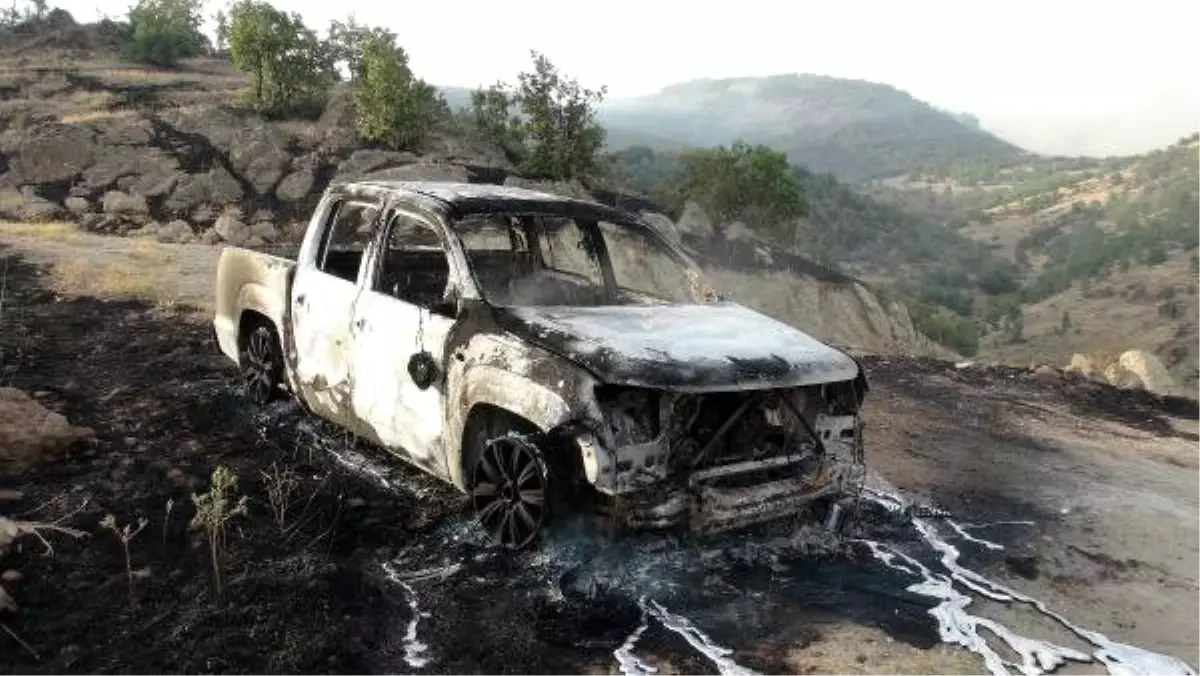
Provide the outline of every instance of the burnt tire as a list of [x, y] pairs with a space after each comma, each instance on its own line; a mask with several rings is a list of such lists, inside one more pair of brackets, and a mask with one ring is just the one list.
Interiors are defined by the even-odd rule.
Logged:
[[493, 438], [483, 444], [471, 469], [470, 496], [476, 517], [495, 543], [510, 549], [523, 549], [536, 541], [550, 517], [552, 477], [540, 450], [527, 436], [509, 434], [504, 436]]
[[283, 356], [278, 336], [271, 326], [259, 323], [251, 329], [245, 338], [240, 357], [242, 381], [246, 388], [247, 397], [256, 405], [265, 405], [278, 396], [283, 374]]

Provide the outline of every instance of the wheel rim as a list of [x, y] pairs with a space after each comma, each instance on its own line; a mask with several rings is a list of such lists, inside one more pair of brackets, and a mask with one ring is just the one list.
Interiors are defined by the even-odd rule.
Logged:
[[248, 394], [253, 401], [260, 404], [268, 401], [275, 387], [275, 363], [273, 339], [269, 331], [260, 327], [252, 333], [248, 341], [246, 352], [246, 362], [244, 374]]
[[532, 445], [514, 436], [491, 440], [484, 448], [474, 470], [472, 499], [478, 520], [497, 542], [509, 548], [521, 548], [533, 541], [539, 532], [545, 519], [547, 472], [539, 453]]

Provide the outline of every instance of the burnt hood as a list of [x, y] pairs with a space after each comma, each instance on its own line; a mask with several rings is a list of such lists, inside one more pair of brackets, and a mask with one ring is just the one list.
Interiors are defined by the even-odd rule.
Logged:
[[726, 389], [759, 389], [797, 386], [852, 380], [859, 374], [859, 366], [851, 357], [790, 326], [732, 302], [723, 302], [703, 305], [572, 307], [510, 307], [493, 309], [495, 320], [501, 327], [524, 340], [576, 362], [608, 384], [650, 387], [681, 391], [708, 391]]

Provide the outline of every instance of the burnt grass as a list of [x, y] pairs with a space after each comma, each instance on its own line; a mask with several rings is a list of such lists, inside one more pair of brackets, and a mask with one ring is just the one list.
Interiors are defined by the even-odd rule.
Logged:
[[[51, 533], [52, 555], [34, 538], [20, 539], [0, 567], [21, 572], [22, 580], [5, 584], [21, 608], [0, 619], [26, 646], [0, 630], [0, 673], [377, 673], [555, 673], [616, 671], [613, 652], [641, 622], [638, 595], [648, 595], [700, 624], [721, 645], [739, 648], [772, 636], [790, 637], [737, 658], [745, 666], [768, 672], [787, 671], [788, 648], [820, 640], [824, 623], [847, 620], [881, 628], [896, 639], [923, 648], [938, 642], [927, 600], [904, 591], [910, 581], [875, 563], [860, 545], [770, 546], [782, 536], [768, 529], [724, 541], [696, 543], [664, 537], [609, 539], [566, 525], [541, 549], [512, 555], [486, 545], [468, 517], [466, 502], [454, 489], [348, 439], [286, 402], [255, 409], [238, 391], [235, 369], [218, 352], [206, 317], [184, 308], [155, 308], [140, 302], [58, 297], [40, 283], [40, 270], [0, 250], [6, 280], [0, 340], [0, 386], [17, 387], [96, 435], [67, 454], [22, 469], [0, 467], [0, 489], [17, 490], [19, 498], [0, 501], [0, 513], [13, 518], [60, 522], [88, 533], [81, 540]], [[248, 497], [248, 514], [231, 520], [222, 560], [223, 594], [216, 594], [205, 537], [188, 525], [194, 514], [192, 494], [206, 491], [216, 466], [225, 465], [239, 476], [237, 493]], [[713, 665], [661, 625], [651, 624], [636, 650], [641, 654], [672, 652], [674, 665], [692, 673], [713, 671]], [[934, 362], [868, 359], [865, 364], [875, 378], [916, 384], [924, 374], [947, 373], [956, 378], [989, 378]], [[293, 471], [297, 482], [283, 528], [272, 517], [265, 474], [278, 469]], [[148, 521], [129, 547], [134, 584], [126, 578], [123, 547], [100, 523], [110, 513], [122, 524]], [[1148, 399], [1112, 404], [1110, 414], [1152, 422]], [[348, 471], [335, 454], [375, 459], [384, 472]], [[406, 572], [434, 571], [407, 587], [386, 575], [384, 562]], [[415, 618], [427, 663], [407, 661], [414, 644], [404, 640]], [[915, 537], [881, 520], [868, 535], [898, 541]]]

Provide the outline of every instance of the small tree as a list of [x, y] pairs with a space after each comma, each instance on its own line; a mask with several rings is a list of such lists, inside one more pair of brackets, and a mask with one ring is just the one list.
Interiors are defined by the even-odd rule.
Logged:
[[[384, 27], [370, 27], [358, 23], [354, 16], [350, 15], [344, 22], [335, 20], [331, 22], [326, 43], [335, 64], [345, 66], [351, 81], [360, 81], [364, 73], [364, 57], [369, 44], [377, 40], [395, 47], [397, 35]], [[402, 59], [407, 60], [406, 54]]]
[[438, 110], [438, 98], [435, 88], [412, 75], [404, 50], [395, 45], [393, 37], [375, 36], [367, 40], [363, 48], [359, 85], [356, 97], [359, 133], [364, 138], [392, 149], [410, 148], [420, 141], [432, 124]]
[[1060, 333], [1065, 333], [1070, 330], [1072, 324], [1070, 315], [1068, 311], [1064, 310], [1061, 317], [1060, 326]]
[[229, 49], [231, 61], [239, 69], [252, 75], [253, 81], [248, 95], [251, 106], [267, 114], [279, 116], [296, 113], [310, 114], [322, 109], [329, 89], [336, 78], [332, 55], [315, 33], [306, 27], [298, 13], [285, 14], [262, 0], [239, 0], [230, 10]]
[[596, 90], [582, 88], [575, 79], [562, 75], [546, 56], [531, 50], [534, 63], [534, 71], [519, 74], [519, 104], [524, 115], [525, 133], [529, 145], [523, 165], [527, 173], [555, 180], [568, 180], [589, 174], [596, 169], [598, 153], [604, 144], [605, 130], [596, 120], [596, 110], [607, 91], [606, 86]]
[[197, 55], [204, 41], [200, 31], [202, 0], [138, 0], [137, 4], [129, 10], [130, 40], [125, 48], [126, 56], [135, 61], [161, 66], [173, 65], [181, 59]]
[[490, 87], [473, 91], [470, 98], [470, 106], [467, 113], [470, 124], [501, 147], [512, 161], [519, 164], [525, 159], [525, 146], [526, 136], [524, 124], [518, 112], [520, 108], [519, 95], [504, 83], [498, 82]]

